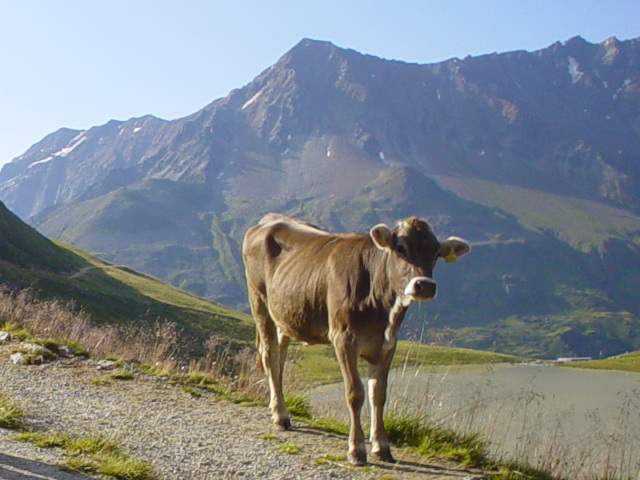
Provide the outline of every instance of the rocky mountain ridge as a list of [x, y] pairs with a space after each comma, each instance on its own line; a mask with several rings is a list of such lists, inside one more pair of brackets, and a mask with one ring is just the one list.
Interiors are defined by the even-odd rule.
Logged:
[[[361, 230], [411, 214], [428, 217], [439, 235], [463, 235], [475, 244], [474, 256], [454, 267], [436, 269], [444, 285], [439, 299], [428, 307], [430, 330], [435, 337], [463, 345], [545, 355], [614, 353], [636, 347], [634, 336], [607, 333], [612, 324], [634, 331], [639, 324], [640, 304], [633, 290], [639, 276], [628, 267], [640, 264], [640, 163], [640, 40], [609, 39], [596, 45], [577, 37], [535, 52], [522, 51], [471, 57], [427, 65], [385, 60], [306, 38], [248, 84], [187, 117], [169, 122], [149, 116], [78, 131], [63, 129], [49, 135], [0, 171], [0, 197], [12, 210], [46, 234], [97, 253], [115, 263], [129, 265], [195, 292], [237, 307], [245, 302], [239, 244], [246, 227], [269, 209], [299, 216], [331, 230]], [[408, 321], [408, 331], [422, 331], [423, 313]]]
[[[514, 52], [451, 60], [430, 66], [383, 60], [336, 47], [327, 42], [304, 40], [251, 83], [188, 117], [169, 122], [148, 116], [123, 122], [114, 121], [85, 131], [64, 129], [54, 132], [5, 167], [0, 177], [4, 202], [22, 217], [32, 217], [48, 207], [78, 196], [90, 187], [105, 181], [107, 188], [151, 178], [211, 184], [236, 172], [228, 168], [243, 160], [241, 150], [250, 157], [281, 155], [295, 147], [300, 136], [337, 135], [348, 140], [363, 153], [380, 162], [399, 161], [421, 168], [428, 174], [464, 175], [540, 188], [540, 182], [559, 176], [546, 187], [566, 194], [567, 179], [576, 184], [576, 193], [614, 202], [637, 209], [634, 191], [640, 169], [632, 159], [638, 148], [637, 113], [640, 61], [638, 40], [620, 42], [613, 38], [595, 46], [578, 37], [537, 52]], [[19, 194], [19, 182], [42, 193], [37, 203], [17, 206], [9, 193]]]

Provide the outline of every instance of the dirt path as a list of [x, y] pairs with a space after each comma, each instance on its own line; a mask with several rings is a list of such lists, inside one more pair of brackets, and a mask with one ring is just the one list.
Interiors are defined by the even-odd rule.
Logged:
[[[343, 456], [347, 439], [294, 423], [294, 431], [283, 432], [272, 429], [267, 408], [237, 406], [208, 393], [196, 398], [164, 380], [138, 373], [132, 381], [113, 381], [106, 385], [95, 385], [89, 381], [102, 375], [91, 360], [60, 360], [40, 366], [18, 366], [9, 362], [5, 347], [0, 352], [0, 390], [19, 403], [27, 413], [29, 425], [34, 428], [51, 429], [77, 435], [100, 434], [117, 439], [132, 455], [150, 463], [161, 480], [188, 480], [237, 478], [248, 479], [416, 479], [443, 480], [480, 478], [477, 474], [458, 466], [411, 456], [395, 450], [399, 462], [395, 465], [375, 463], [365, 468], [354, 468], [341, 461], [326, 460]], [[61, 452], [41, 449], [25, 443], [11, 440], [9, 431], [0, 431], [0, 452], [54, 464], [62, 458]], [[296, 454], [281, 453], [282, 444], [294, 444], [300, 451]]]
[[104, 270], [109, 269], [119, 269], [127, 267], [123, 265], [107, 265], [105, 266], [95, 266], [85, 267], [73, 274], [68, 277], [70, 279], [75, 279], [80, 277], [86, 274], [88, 271], [96, 269]]

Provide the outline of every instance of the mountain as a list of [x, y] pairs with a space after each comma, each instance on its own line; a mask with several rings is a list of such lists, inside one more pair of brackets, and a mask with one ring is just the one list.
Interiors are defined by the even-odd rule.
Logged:
[[248, 84], [185, 118], [167, 121], [148, 116], [77, 131], [66, 129], [54, 131], [0, 171], [0, 198], [20, 216], [48, 236], [76, 245], [116, 264], [124, 264], [230, 306], [247, 308], [239, 246], [245, 229], [268, 210], [297, 216], [331, 230], [364, 230], [381, 221], [390, 223], [406, 215], [427, 216], [441, 238], [455, 233], [474, 243], [474, 253], [455, 265], [438, 267], [436, 274], [442, 286], [438, 300], [411, 312], [404, 331], [411, 336], [425, 332], [430, 340], [539, 356], [607, 355], [640, 348], [640, 300], [635, 291], [640, 279], [640, 39], [592, 44], [578, 37], [535, 52], [517, 51], [422, 65], [382, 59], [306, 38]]
[[244, 315], [166, 284], [156, 279], [132, 270], [127, 267], [110, 264], [67, 245], [50, 241], [18, 218], [0, 202], [0, 289], [16, 292], [29, 287], [39, 298], [58, 299], [74, 303], [76, 307], [90, 314], [91, 318], [95, 323], [125, 326], [146, 323], [152, 325], [156, 322], [173, 322], [182, 333], [184, 343], [194, 350], [212, 334], [223, 334], [233, 342], [245, 343], [252, 338], [254, 328], [251, 321]]

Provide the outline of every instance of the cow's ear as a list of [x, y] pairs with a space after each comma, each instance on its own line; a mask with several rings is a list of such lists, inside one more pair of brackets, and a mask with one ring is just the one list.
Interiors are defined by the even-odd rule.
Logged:
[[468, 253], [471, 249], [469, 244], [464, 240], [458, 237], [450, 237], [441, 244], [438, 254], [441, 257], [448, 263], [455, 262], [459, 257], [464, 255]]
[[376, 246], [380, 249], [392, 249], [392, 234], [388, 227], [384, 224], [379, 224], [370, 229], [370, 235], [374, 242]]

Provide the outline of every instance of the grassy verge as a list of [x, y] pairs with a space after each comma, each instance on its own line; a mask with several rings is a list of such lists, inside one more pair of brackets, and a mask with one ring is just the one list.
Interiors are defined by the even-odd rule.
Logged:
[[[183, 391], [195, 397], [200, 397], [203, 393], [207, 392], [215, 394], [219, 398], [239, 405], [248, 406], [264, 406], [268, 403], [264, 400], [264, 389], [256, 385], [255, 376], [251, 371], [252, 367], [247, 368], [244, 364], [239, 366], [236, 374], [231, 377], [224, 375], [217, 375], [197, 370], [192, 370], [186, 373], [172, 373], [168, 375], [170, 381], [182, 386]], [[143, 365], [142, 369], [147, 369]]]
[[629, 353], [623, 354], [600, 360], [595, 360], [571, 362], [562, 363], [560, 366], [565, 367], [572, 367], [605, 370], [616, 370], [640, 373], [640, 352], [631, 352]]
[[488, 462], [487, 446], [479, 434], [461, 434], [449, 429], [432, 424], [428, 418], [403, 412], [397, 413], [392, 412], [385, 417], [385, 426], [390, 442], [399, 447], [408, 448], [425, 456], [436, 456], [451, 459], [459, 462], [466, 466], [481, 467], [486, 467]]
[[50, 431], [42, 432], [24, 431], [13, 436], [16, 440], [30, 442], [42, 448], [61, 448], [67, 458], [60, 464], [61, 468], [71, 471], [82, 473], [95, 473], [108, 476], [116, 479], [129, 480], [153, 480], [157, 478], [147, 463], [131, 457], [114, 441], [102, 436], [89, 436], [73, 437], [64, 433]]
[[[391, 445], [427, 457], [436, 457], [458, 462], [467, 467], [472, 467], [485, 470], [491, 480], [566, 480], [559, 477], [555, 477], [549, 472], [511, 461], [497, 461], [490, 456], [487, 444], [480, 434], [463, 434], [442, 426], [434, 424], [428, 417], [404, 412], [389, 412], [385, 417], [385, 426]], [[350, 427], [347, 423], [333, 417], [318, 417], [314, 415], [307, 399], [304, 395], [295, 394], [286, 396], [285, 400], [288, 411], [293, 418], [314, 428], [336, 434], [348, 435]]]

